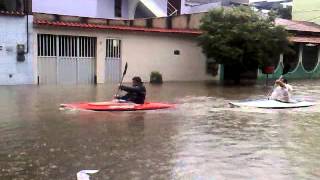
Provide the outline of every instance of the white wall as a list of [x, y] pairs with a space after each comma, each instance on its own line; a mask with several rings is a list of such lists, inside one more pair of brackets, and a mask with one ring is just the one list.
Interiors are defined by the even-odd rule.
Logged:
[[[33, 0], [33, 12], [45, 13], [52, 14], [69, 15], [86, 17], [107, 18], [115, 18], [114, 13], [114, 0], [55, 0]], [[162, 16], [166, 16], [167, 10], [167, 0], [141, 0], [141, 2], [144, 2], [146, 6], [150, 8], [151, 11], [157, 12]], [[134, 17], [135, 9], [137, 5], [140, 0], [122, 0], [122, 18], [129, 19]]]
[[[193, 81], [214, 80], [218, 80], [218, 76], [214, 77], [206, 74], [206, 58], [202, 52], [202, 48], [198, 46], [196, 39], [186, 36], [158, 33], [127, 32], [119, 31], [106, 31], [102, 32], [90, 30], [69, 30], [36, 28], [35, 33], [44, 33], [60, 35], [76, 35], [97, 37], [97, 49], [100, 50], [97, 54], [97, 64], [100, 66], [96, 68], [99, 83], [103, 83], [105, 76], [105, 47], [106, 43], [105, 42], [107, 38], [120, 38], [122, 41], [122, 67], [124, 67], [125, 62], [128, 62], [129, 66], [127, 73], [124, 80], [126, 82], [131, 82], [131, 78], [134, 76], [141, 76], [144, 82], [148, 82], [151, 71], [159, 71], [163, 76], [164, 81]], [[179, 50], [181, 55], [174, 55], [174, 50]]]
[[96, 17], [101, 18], [115, 17], [114, 16], [114, 0], [97, 0], [97, 12]]
[[[115, 1], [113, 0], [97, 0], [97, 13], [96, 17], [99, 18], [115, 18]], [[128, 19], [128, 1], [131, 1], [129, 0], [122, 0], [122, 17], [120, 18]]]
[[0, 46], [2, 46], [2, 50], [0, 50], [0, 84], [3, 85], [26, 84], [33, 84], [33, 73], [32, 50], [32, 16], [29, 16], [29, 53], [25, 55], [25, 59], [26, 58], [24, 62], [17, 62], [17, 44], [24, 44], [27, 48], [27, 36], [26, 21], [26, 17], [0, 16]]
[[211, 9], [216, 8], [218, 8], [222, 6], [222, 2], [210, 3], [201, 5], [193, 6], [186, 6], [185, 4], [185, 0], [182, 0], [181, 7], [181, 14], [190, 14], [194, 13], [207, 12]]
[[[72, 15], [76, 16], [93, 17], [97, 17], [98, 7], [98, 0], [33, 0], [33, 3], [32, 8], [33, 12], [47, 13], [51, 14]], [[105, 2], [108, 2], [112, 0], [110, 0], [105, 0]]]
[[[129, 67], [125, 81], [130, 82], [132, 76], [140, 76], [143, 80], [148, 82], [151, 71], [159, 71], [163, 76], [164, 81], [199, 81], [213, 79], [215, 79], [211, 76], [206, 75], [206, 58], [202, 52], [201, 46], [199, 47], [195, 38], [186, 37], [186, 36], [162, 34], [150, 33], [130, 33], [122, 36], [122, 60], [123, 64], [128, 61]], [[174, 50], [179, 50], [181, 55], [174, 55]]]
[[129, 19], [133, 19], [134, 17], [135, 12], [137, 5], [138, 4], [140, 0], [127, 0], [129, 1], [128, 4], [128, 15]]
[[160, 17], [168, 16], [167, 15], [167, 0], [128, 0], [128, 5], [127, 3], [128, 11], [128, 17], [129, 19], [133, 19], [134, 17], [135, 11], [138, 4], [141, 1], [145, 6], [150, 8], [149, 10]]

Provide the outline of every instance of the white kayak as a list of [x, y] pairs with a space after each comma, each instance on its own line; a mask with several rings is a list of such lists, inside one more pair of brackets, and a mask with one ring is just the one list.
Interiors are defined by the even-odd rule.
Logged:
[[316, 105], [316, 103], [304, 101], [298, 101], [287, 103], [274, 100], [262, 99], [264, 100], [241, 101], [243, 102], [230, 102], [228, 103], [232, 106], [230, 107], [247, 107], [264, 108], [275, 109], [292, 108], [296, 108], [307, 107], [311, 106]]

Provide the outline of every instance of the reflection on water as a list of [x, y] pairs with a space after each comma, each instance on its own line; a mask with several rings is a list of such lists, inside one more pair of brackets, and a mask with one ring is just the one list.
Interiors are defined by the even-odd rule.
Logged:
[[[102, 101], [110, 99], [116, 90], [114, 85], [79, 86], [0, 86], [0, 145], [0, 180], [23, 179], [29, 180], [48, 179], [75, 179], [77, 172], [84, 169], [100, 169], [99, 173], [93, 175], [92, 179], [191, 179], [199, 180], [247, 179], [320, 179], [320, 154], [320, 119], [319, 106], [299, 109], [275, 110], [231, 108], [227, 107], [230, 100], [252, 99], [265, 98], [269, 89], [264, 86], [223, 87], [201, 83], [169, 83], [161, 86], [147, 86], [148, 92], [147, 100], [152, 101], [177, 103], [177, 107], [173, 109], [154, 111], [126, 112], [97, 112], [72, 110], [64, 111], [58, 109], [60, 103], [91, 101]], [[293, 83], [297, 97], [318, 102], [320, 81], [298, 81]]]

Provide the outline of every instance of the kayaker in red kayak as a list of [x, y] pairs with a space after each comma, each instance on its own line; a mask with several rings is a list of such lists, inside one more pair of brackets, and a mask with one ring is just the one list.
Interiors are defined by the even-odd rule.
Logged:
[[137, 76], [132, 78], [132, 87], [121, 85], [120, 84], [119, 89], [127, 92], [127, 94], [123, 96], [116, 96], [115, 98], [119, 100], [122, 100], [126, 102], [132, 102], [138, 104], [144, 104], [146, 93], [146, 89], [140, 77]]
[[284, 78], [282, 77], [275, 81], [275, 85], [277, 86], [273, 91], [270, 98], [271, 99], [283, 102], [291, 102], [292, 99], [291, 98], [292, 95], [291, 94], [293, 90], [292, 86], [288, 84], [287, 80]]

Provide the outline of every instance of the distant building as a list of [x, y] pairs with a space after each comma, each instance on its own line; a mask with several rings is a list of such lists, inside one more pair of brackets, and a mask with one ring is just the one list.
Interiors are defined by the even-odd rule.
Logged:
[[[277, 78], [282, 74], [283, 64], [289, 64], [290, 68], [289, 73], [285, 75], [287, 78], [298, 79], [305, 79], [320, 78], [320, 26], [314, 23], [303, 21], [295, 21], [283, 19], [276, 19], [276, 24], [282, 26], [292, 35], [290, 39], [293, 43], [292, 47], [295, 52], [294, 54], [284, 54], [280, 55], [280, 59], [276, 60], [275, 61], [276, 68], [275, 73], [270, 77]], [[261, 74], [261, 72], [259, 72], [258, 78], [265, 78], [266, 76]]]
[[189, 14], [194, 13], [205, 12], [213, 8], [220, 7], [223, 5], [228, 5], [231, 0], [89, 0], [77, 0], [76, 4], [74, 0], [66, 0], [62, 1], [52, 0], [33, 0], [33, 11], [38, 12], [52, 14], [70, 15], [86, 17], [105, 18], [114, 19], [112, 18], [132, 19], [137, 18], [158, 17], [162, 17], [183, 14]]
[[[125, 81], [130, 81], [131, 76], [138, 75], [145, 81], [149, 81], [149, 76], [152, 71], [158, 71], [163, 75], [164, 81], [197, 81], [218, 79], [218, 72], [207, 72], [206, 58], [197, 44], [196, 37], [201, 33], [198, 29], [200, 19], [202, 15], [195, 14], [178, 16], [180, 14], [188, 14], [192, 12], [201, 12], [203, 3], [189, 8], [183, 8], [187, 5], [184, 1], [168, 0], [79, 0], [75, 5], [73, 0], [58, 1], [54, 0], [33, 0], [34, 27], [33, 60], [36, 65], [34, 69], [34, 83], [45, 84], [71, 84], [119, 82], [123, 65], [128, 61], [129, 67]], [[212, 2], [203, 2], [206, 8], [211, 7]]]
[[[128, 61], [129, 67], [125, 81], [130, 81], [130, 77], [137, 75], [142, 77], [144, 81], [149, 81], [149, 76], [152, 71], [158, 71], [163, 74], [164, 81], [193, 81], [218, 80], [225, 75], [220, 66], [208, 61], [197, 41], [197, 36], [201, 34], [199, 27], [201, 18], [209, 9], [232, 5], [232, 0], [183, 0], [179, 1], [171, 0], [166, 1], [134, 0], [77, 0], [76, 5], [74, 0], [57, 1], [53, 0], [1, 0], [0, 5], [0, 53], [0, 84], [87, 84], [113, 82], [119, 82], [123, 65]], [[315, 51], [319, 48], [319, 38], [318, 26], [303, 23], [304, 29], [293, 29], [298, 26], [295, 21], [280, 21], [286, 22], [285, 26], [287, 30], [295, 34], [295, 39], [291, 39], [299, 46], [298, 52], [302, 53], [312, 51], [312, 62], [314, 62]], [[305, 67], [312, 69], [309, 60]], [[298, 77], [309, 77], [309, 75]], [[300, 57], [299, 62], [303, 62]]]
[[33, 0], [33, 12], [53, 14], [68, 15], [85, 17], [114, 19], [115, 18], [130, 19], [142, 17], [158, 17], [167, 16], [167, 0], [162, 0], [158, 1], [154, 0], [95, 0], [65, 0], [61, 1], [53, 0]]
[[320, 1], [312, 0], [294, 0], [293, 7], [293, 20], [297, 20], [313, 22], [320, 24]]

